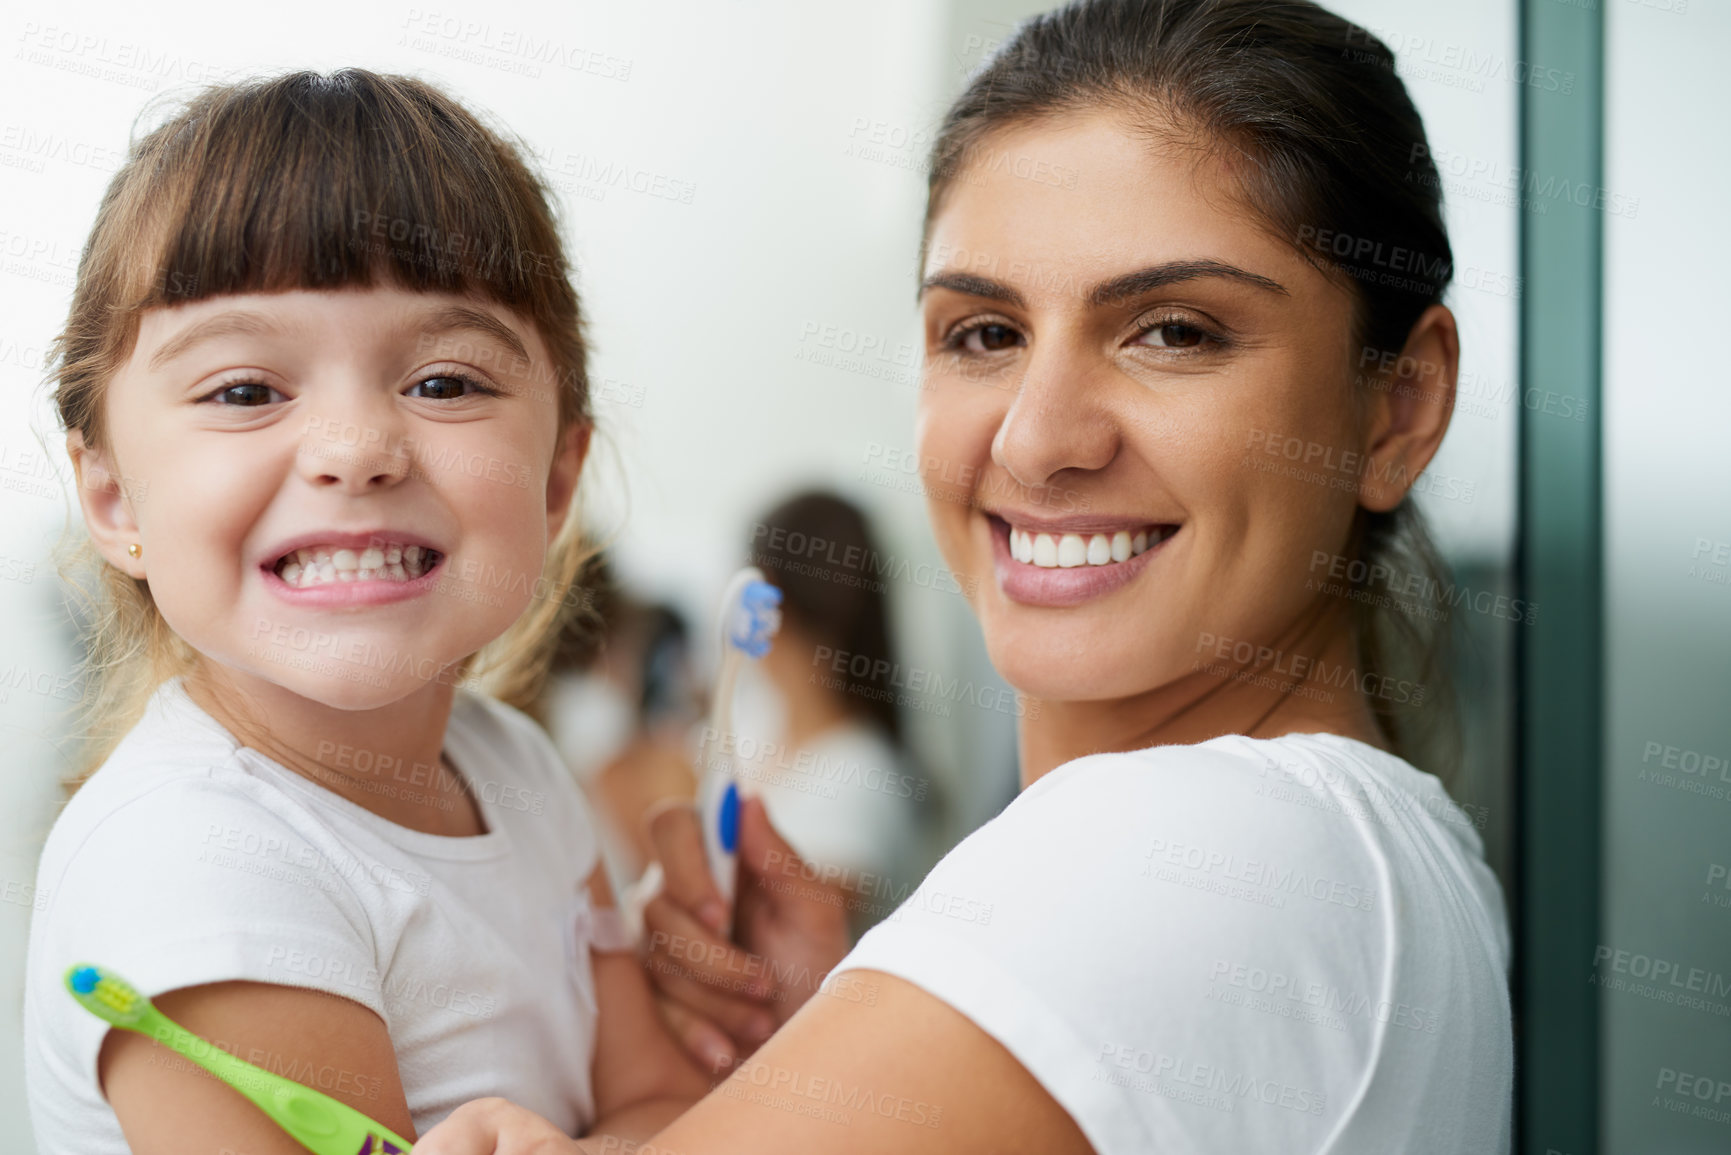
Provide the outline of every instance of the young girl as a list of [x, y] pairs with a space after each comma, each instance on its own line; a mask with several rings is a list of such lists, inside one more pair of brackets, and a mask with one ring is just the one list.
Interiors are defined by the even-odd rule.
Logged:
[[581, 562], [572, 500], [591, 430], [580, 312], [545, 191], [512, 145], [434, 87], [349, 68], [213, 87], [139, 142], [107, 191], [86, 249], [53, 372], [102, 598], [91, 648], [93, 766], [47, 837], [37, 880], [55, 899], [31, 927], [25, 1017], [29, 1099], [42, 1152], [295, 1152], [301, 1149], [237, 1093], [142, 1036], [108, 1029], [69, 998], [61, 976], [75, 962], [111, 968], [212, 1045], [321, 1089], [412, 1139], [468, 1098], [509, 1094], [575, 1134], [601, 1126], [623, 1136], [649, 1132], [708, 1087], [663, 1033], [640, 968], [617, 934], [589, 813], [547, 739], [515, 707], [476, 691], [481, 677], [518, 702], [532, 693]]

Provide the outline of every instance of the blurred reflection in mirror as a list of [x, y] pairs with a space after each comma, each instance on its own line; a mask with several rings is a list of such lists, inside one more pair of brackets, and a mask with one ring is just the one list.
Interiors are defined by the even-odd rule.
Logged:
[[643, 818], [664, 799], [693, 800], [696, 786], [692, 755], [694, 726], [701, 713], [700, 691], [692, 666], [688, 624], [672, 606], [638, 601], [616, 585], [605, 556], [599, 554], [586, 573], [584, 588], [587, 612], [577, 614], [561, 635], [537, 713], [598, 814], [605, 862], [616, 888], [638, 879], [650, 858]]
[[935, 803], [904, 744], [889, 672], [897, 668], [890, 637], [886, 581], [878, 576], [881, 554], [862, 510], [828, 491], [806, 491], [787, 498], [751, 524], [749, 560], [783, 591], [782, 627], [768, 655], [742, 673], [735, 710], [739, 772], [763, 797], [773, 822], [798, 853], [853, 893], [871, 897], [849, 913], [855, 936], [888, 912], [922, 872], [923, 821]]

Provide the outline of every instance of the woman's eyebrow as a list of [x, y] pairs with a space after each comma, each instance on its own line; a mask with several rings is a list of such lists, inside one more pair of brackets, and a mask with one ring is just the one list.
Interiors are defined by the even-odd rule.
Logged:
[[265, 314], [247, 310], [230, 310], [212, 316], [192, 325], [159, 347], [152, 355], [148, 363], [148, 370], [155, 371], [201, 342], [220, 337], [236, 335], [257, 336], [278, 331], [276, 323]]
[[1021, 294], [1009, 286], [985, 277], [957, 272], [940, 272], [924, 280], [920, 287], [920, 297], [932, 288], [943, 288], [964, 294], [999, 301], [1021, 308], [1025, 303]]
[[1283, 295], [1290, 295], [1284, 286], [1271, 279], [1218, 260], [1202, 259], [1158, 264], [1104, 281], [1089, 291], [1088, 299], [1091, 304], [1111, 304], [1169, 284], [1209, 277], [1225, 277]]
[[[1281, 295], [1289, 295], [1288, 290], [1278, 282], [1222, 261], [1209, 259], [1164, 262], [1115, 277], [1100, 283], [1087, 291], [1084, 298], [1091, 304], [1112, 304], [1159, 287], [1190, 280], [1212, 277], [1231, 278]], [[921, 286], [921, 296], [929, 289], [943, 288], [969, 295], [1000, 301], [1018, 307], [1026, 305], [1023, 296], [1014, 288], [986, 277], [960, 272], [939, 272], [926, 279]]]

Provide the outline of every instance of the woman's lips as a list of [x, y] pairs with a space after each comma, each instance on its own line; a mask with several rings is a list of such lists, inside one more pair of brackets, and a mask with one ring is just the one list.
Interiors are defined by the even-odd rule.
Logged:
[[[1154, 531], [1162, 535], [1156, 543], [1151, 533], [1148, 547], [1142, 552], [1123, 560], [1100, 565], [1086, 564], [1050, 568], [1016, 560], [1012, 551], [1009, 524], [999, 517], [988, 515], [987, 521], [992, 536], [995, 574], [999, 587], [1010, 600], [1027, 605], [1050, 607], [1065, 607], [1078, 605], [1113, 592], [1134, 579], [1181, 527], [1166, 525]], [[1132, 533], [1140, 527], [1125, 526], [1125, 530]]]

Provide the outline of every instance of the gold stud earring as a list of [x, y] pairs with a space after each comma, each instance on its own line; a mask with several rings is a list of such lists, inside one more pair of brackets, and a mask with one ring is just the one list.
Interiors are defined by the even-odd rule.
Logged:
[[136, 542], [131, 544], [127, 547], [127, 551], [130, 556], [137, 559], [142, 553], [142, 548], [141, 544]]

